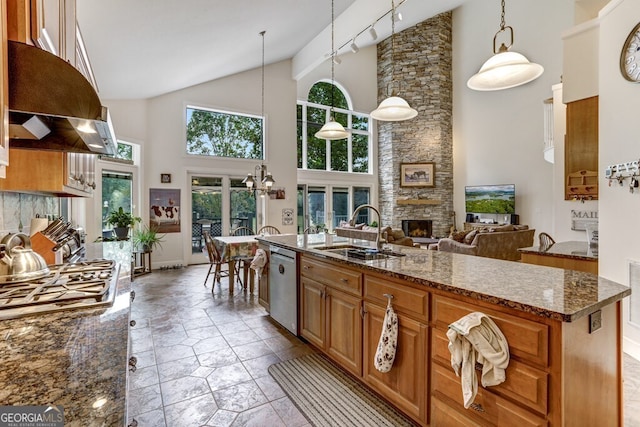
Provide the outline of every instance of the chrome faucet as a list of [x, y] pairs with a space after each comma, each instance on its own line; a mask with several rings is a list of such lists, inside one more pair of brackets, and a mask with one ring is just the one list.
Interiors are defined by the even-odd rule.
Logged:
[[382, 228], [380, 212], [373, 206], [368, 204], [364, 204], [357, 207], [354, 211], [349, 221], [349, 226], [355, 226], [357, 215], [359, 211], [365, 208], [368, 208], [374, 211], [377, 215], [378, 230], [376, 238], [376, 248], [381, 251], [383, 242], [381, 237], [382, 233], [381, 232]]

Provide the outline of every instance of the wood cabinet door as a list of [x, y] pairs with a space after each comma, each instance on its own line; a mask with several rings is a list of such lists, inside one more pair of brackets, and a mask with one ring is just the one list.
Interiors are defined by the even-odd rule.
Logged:
[[301, 310], [300, 317], [300, 335], [306, 339], [312, 344], [320, 349], [324, 350], [325, 346], [325, 333], [326, 329], [325, 312], [325, 286], [301, 275], [300, 280], [300, 306]]
[[326, 304], [327, 332], [325, 344], [326, 352], [343, 367], [359, 377], [362, 375], [362, 322], [361, 313], [362, 299], [328, 287], [325, 304]]
[[7, 4], [4, 0], [0, 6], [0, 66], [2, 67], [0, 73], [0, 178], [6, 177], [6, 167], [9, 161], [9, 117], [8, 94], [8, 52], [6, 6]]
[[385, 308], [365, 302], [364, 339], [364, 357], [363, 376], [366, 383], [409, 415], [425, 425], [427, 420], [427, 354], [428, 332], [427, 326], [405, 316], [398, 315], [398, 336], [396, 354], [392, 369], [386, 373], [379, 372], [374, 365], [374, 359], [381, 332], [385, 314]]

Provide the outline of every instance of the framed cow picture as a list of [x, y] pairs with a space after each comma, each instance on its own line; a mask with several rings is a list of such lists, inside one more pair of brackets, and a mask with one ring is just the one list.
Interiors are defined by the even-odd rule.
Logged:
[[435, 163], [431, 162], [424, 162], [422, 163], [402, 163], [400, 167], [400, 187], [435, 187]]
[[149, 226], [161, 233], [173, 233], [180, 232], [180, 189], [152, 189], [149, 190], [149, 204], [150, 209], [149, 214]]

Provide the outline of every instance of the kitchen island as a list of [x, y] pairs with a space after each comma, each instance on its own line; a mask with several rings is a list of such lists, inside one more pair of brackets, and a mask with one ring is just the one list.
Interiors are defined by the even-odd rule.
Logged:
[[112, 242], [87, 247], [88, 257], [117, 260], [120, 267], [113, 303], [105, 307], [84, 309], [79, 308], [42, 313], [0, 321], [0, 401], [0, 405], [33, 406], [60, 405], [64, 408], [65, 426], [126, 425], [126, 403], [128, 360], [128, 338], [130, 306], [130, 267], [131, 251], [128, 243]]
[[598, 265], [597, 246], [591, 247], [587, 242], [577, 241], [568, 241], [564, 242], [557, 242], [546, 248], [542, 248], [538, 246], [529, 247], [517, 249], [522, 255], [522, 262], [538, 265], [583, 271], [597, 274], [598, 270]]
[[[622, 425], [622, 362], [621, 299], [631, 294], [629, 288], [589, 273], [392, 245], [393, 255], [369, 260], [346, 256], [345, 247], [367, 245], [371, 243], [321, 234], [304, 236], [288, 235], [257, 237], [263, 243], [296, 250], [298, 259], [299, 335], [421, 425], [549, 425], [553, 426]], [[479, 389], [475, 402], [468, 410], [463, 408], [460, 381], [451, 370], [446, 332], [449, 324], [474, 311], [481, 311], [492, 318], [507, 338], [511, 357], [506, 381], [498, 386]], [[389, 295], [399, 320], [398, 348], [392, 371], [383, 375], [372, 366]]]

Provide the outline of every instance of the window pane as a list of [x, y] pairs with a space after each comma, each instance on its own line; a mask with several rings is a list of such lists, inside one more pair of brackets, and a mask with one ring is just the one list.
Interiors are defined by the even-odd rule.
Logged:
[[344, 113], [342, 113], [334, 112], [334, 117], [335, 121], [341, 124], [345, 129], [348, 128], [348, 114]]
[[[354, 209], [361, 205], [370, 203], [370, 188], [366, 187], [353, 187]], [[368, 209], [364, 209], [359, 212], [356, 223], [369, 223], [369, 215], [370, 213]]]
[[334, 140], [330, 141], [331, 145], [331, 170], [336, 171], [341, 171], [348, 172], [348, 139], [341, 139], [339, 140]]
[[307, 122], [308, 126], [312, 126], [317, 127], [318, 130], [323, 126], [326, 121], [327, 113], [325, 109], [323, 109], [312, 107], [307, 107]]
[[307, 131], [307, 169], [326, 170], [326, 141], [323, 139], [317, 139], [314, 135], [319, 129], [312, 126], [308, 126]]
[[186, 136], [187, 146], [187, 153], [192, 154], [222, 157], [263, 159], [263, 118], [191, 108], [186, 108], [187, 122]]
[[337, 107], [338, 108], [349, 109], [345, 94], [336, 86], [331, 84], [330, 82], [318, 82], [312, 86], [309, 92], [308, 101], [314, 103], [324, 105]]
[[112, 237], [112, 226], [106, 224], [106, 217], [113, 211], [117, 211], [121, 206], [125, 212], [132, 212], [132, 175], [128, 173], [117, 173], [104, 171], [102, 177], [102, 219], [103, 237], [107, 239]]
[[353, 172], [368, 173], [369, 171], [369, 165], [368, 136], [364, 135], [356, 134], [352, 134], [352, 151], [353, 165], [352, 170]]
[[323, 228], [326, 228], [325, 205], [326, 191], [324, 187], [309, 187], [308, 192], [308, 210], [310, 221], [310, 226], [315, 226]]
[[231, 179], [230, 200], [230, 211], [231, 217], [230, 230], [232, 231], [236, 228], [242, 226], [251, 227], [255, 232], [257, 223], [256, 218], [256, 198], [254, 197], [252, 192], [248, 191], [246, 185], [242, 183], [242, 179]]
[[333, 208], [333, 228], [337, 227], [341, 221], [348, 221], [350, 213], [349, 210], [349, 188], [333, 188], [332, 200]]
[[208, 232], [213, 236], [222, 236], [222, 225], [221, 221], [222, 211], [222, 178], [216, 177], [210, 177], [194, 176], [191, 180], [192, 212], [192, 253], [196, 253], [201, 252], [204, 247], [204, 231]]
[[352, 116], [352, 129], [359, 130], [367, 131], [369, 126], [369, 118], [362, 116], [354, 114]]

